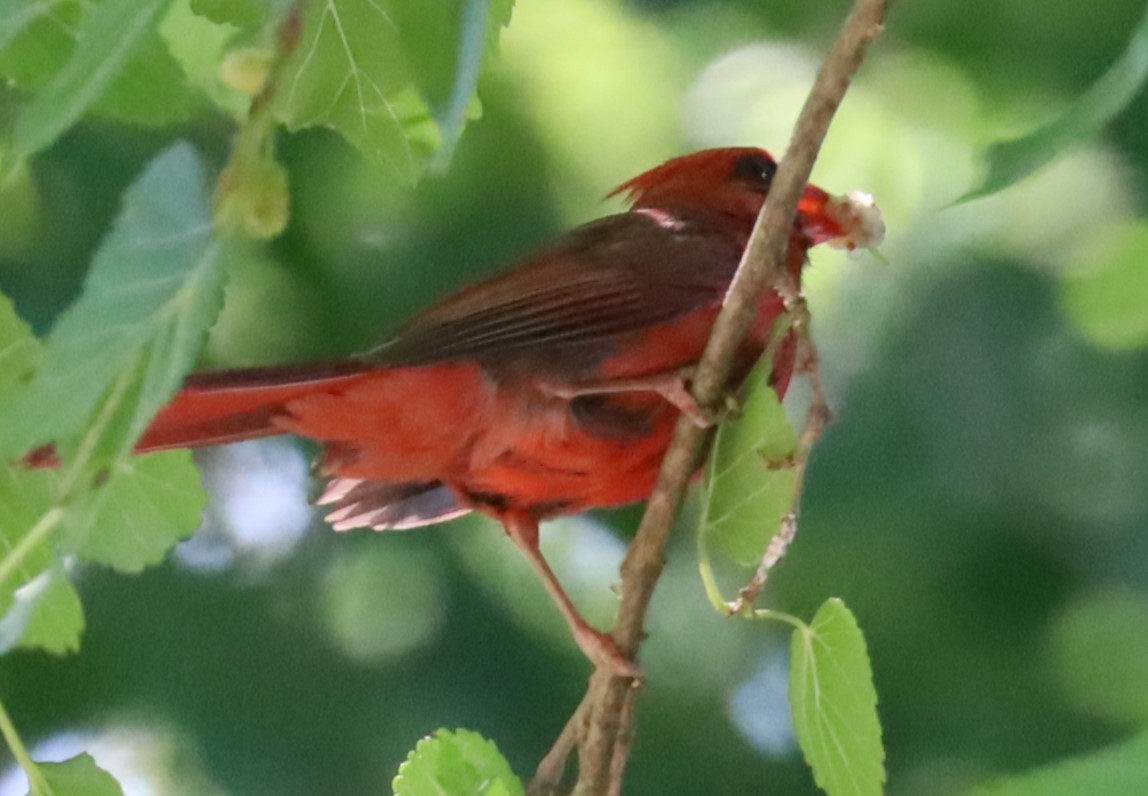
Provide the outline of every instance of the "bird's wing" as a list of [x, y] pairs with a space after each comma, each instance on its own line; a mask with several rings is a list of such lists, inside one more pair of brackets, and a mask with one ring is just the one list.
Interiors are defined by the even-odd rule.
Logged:
[[419, 365], [458, 359], [485, 360], [530, 351], [552, 351], [558, 348], [602, 346], [614, 335], [659, 325], [721, 300], [732, 277], [744, 242], [717, 226], [677, 218], [655, 211], [641, 211], [607, 217], [570, 232], [547, 250], [504, 273], [466, 289], [418, 315], [392, 339], [365, 356], [370, 363], [381, 365]]

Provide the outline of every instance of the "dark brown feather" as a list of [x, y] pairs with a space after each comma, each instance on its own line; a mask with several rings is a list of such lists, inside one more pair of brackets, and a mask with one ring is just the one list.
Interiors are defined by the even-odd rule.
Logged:
[[590, 362], [607, 351], [615, 336], [663, 324], [720, 301], [735, 270], [744, 241], [731, 234], [719, 217], [675, 216], [650, 211], [610, 216], [572, 231], [552, 247], [507, 272], [464, 290], [417, 316], [390, 341], [368, 353], [364, 359], [376, 365], [401, 366], [465, 359], [505, 361], [508, 356], [566, 352], [569, 358]]

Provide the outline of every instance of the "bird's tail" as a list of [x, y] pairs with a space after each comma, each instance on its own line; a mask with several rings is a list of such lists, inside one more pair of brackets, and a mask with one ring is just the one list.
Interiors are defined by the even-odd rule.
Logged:
[[288, 401], [317, 392], [337, 392], [357, 380], [372, 367], [364, 363], [347, 361], [318, 365], [293, 365], [203, 372], [189, 376], [177, 396], [159, 412], [136, 445], [136, 451], [142, 453], [178, 448], [194, 448], [258, 438], [285, 433], [275, 422]]
[[[134, 448], [138, 454], [180, 448], [194, 448], [265, 437], [285, 433], [274, 421], [283, 414], [285, 402], [319, 391], [336, 392], [360, 379], [371, 367], [364, 363], [346, 361], [317, 365], [292, 365], [202, 372], [189, 376], [178, 394], [157, 414]], [[48, 444], [25, 455], [24, 464], [34, 467], [52, 467], [58, 464], [54, 446]]]

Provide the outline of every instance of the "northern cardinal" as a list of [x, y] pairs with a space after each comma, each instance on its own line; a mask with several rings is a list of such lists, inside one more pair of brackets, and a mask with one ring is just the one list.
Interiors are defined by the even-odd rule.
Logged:
[[[580, 226], [517, 266], [457, 293], [417, 315], [386, 343], [360, 356], [333, 363], [193, 373], [173, 401], [158, 414], [137, 445], [137, 452], [204, 446], [291, 432], [324, 444], [321, 471], [331, 478], [319, 499], [335, 529], [403, 529], [438, 523], [476, 510], [495, 518], [534, 565], [587, 656], [596, 664], [630, 676], [637, 668], [619, 654], [610, 636], [590, 627], [571, 602], [538, 549], [539, 520], [641, 500], [650, 494], [679, 413], [705, 421], [686, 388], [691, 367], [698, 361], [777, 167], [773, 159], [758, 148], [724, 148], [679, 157], [629, 180], [612, 193], [626, 196], [631, 210]], [[809, 247], [832, 240], [849, 247], [874, 243], [882, 228], [875, 208], [830, 195], [813, 185], [806, 187], [790, 238], [788, 269], [798, 281]], [[742, 380], [763, 351], [784, 302], [769, 292], [740, 351], [734, 377]], [[793, 371], [795, 340], [790, 334], [776, 351], [771, 386], [783, 396]]]

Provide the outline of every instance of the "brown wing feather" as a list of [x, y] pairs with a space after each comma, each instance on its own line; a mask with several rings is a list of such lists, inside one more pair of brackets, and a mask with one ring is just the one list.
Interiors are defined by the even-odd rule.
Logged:
[[611, 336], [667, 322], [720, 300], [736, 267], [744, 242], [712, 220], [675, 218], [657, 212], [634, 212], [605, 218], [572, 231], [550, 248], [505, 273], [464, 290], [415, 317], [396, 337], [365, 356], [370, 363], [386, 365], [415, 365], [447, 360], [499, 358], [512, 352], [549, 351], [557, 347], [599, 349]]

